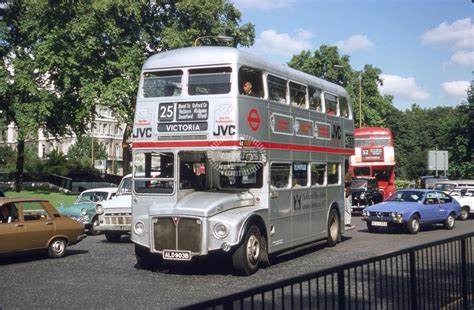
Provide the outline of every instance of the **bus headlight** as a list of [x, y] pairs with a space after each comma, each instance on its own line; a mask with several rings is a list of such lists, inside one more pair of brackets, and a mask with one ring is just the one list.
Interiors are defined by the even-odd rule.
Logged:
[[365, 198], [365, 194], [363, 191], [360, 195], [360, 199], [363, 200]]
[[138, 235], [142, 235], [144, 233], [145, 227], [144, 223], [140, 221], [138, 222], [136, 222], [134, 228], [136, 234]]
[[97, 215], [98, 214], [103, 214], [103, 208], [101, 204], [97, 204], [95, 210]]
[[215, 237], [219, 239], [222, 239], [228, 236], [229, 232], [229, 231], [226, 225], [222, 223], [218, 223], [214, 225], [214, 227], [213, 232]]
[[83, 208], [81, 211], [81, 215], [86, 216], [88, 212], [87, 213], [87, 209]]

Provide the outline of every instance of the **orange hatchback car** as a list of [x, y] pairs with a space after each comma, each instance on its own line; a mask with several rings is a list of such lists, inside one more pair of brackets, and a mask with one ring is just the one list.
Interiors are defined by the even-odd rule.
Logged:
[[65, 253], [67, 246], [78, 243], [86, 237], [83, 224], [63, 216], [46, 200], [41, 199], [13, 198], [0, 197], [0, 256], [9, 255], [13, 253], [35, 250], [47, 250], [49, 256], [53, 258], [62, 257]]

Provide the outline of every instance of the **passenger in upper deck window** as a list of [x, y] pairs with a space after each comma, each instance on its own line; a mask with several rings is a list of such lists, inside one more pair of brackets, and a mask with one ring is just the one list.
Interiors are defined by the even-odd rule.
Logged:
[[253, 91], [252, 87], [253, 87], [251, 82], [249, 81], [245, 81], [242, 88], [242, 95], [254, 96], [255, 97], [257, 96], [255, 92]]
[[336, 112], [330, 108], [328, 106], [326, 113], [330, 115], [336, 115]]
[[175, 89], [173, 85], [167, 85], [165, 86], [164, 87], [163, 96], [167, 97], [168, 96], [173, 96], [174, 94]]

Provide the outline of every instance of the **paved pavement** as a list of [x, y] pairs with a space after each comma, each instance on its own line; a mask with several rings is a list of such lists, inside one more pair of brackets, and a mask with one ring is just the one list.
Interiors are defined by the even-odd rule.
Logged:
[[372, 234], [368, 232], [359, 217], [353, 217], [354, 229], [346, 232], [343, 242], [332, 248], [326, 247], [324, 242], [300, 251], [275, 258], [271, 267], [261, 270], [249, 277], [238, 277], [233, 275], [226, 257], [213, 257], [208, 260], [177, 267], [169, 266], [157, 272], [142, 270], [137, 267], [132, 244], [127, 237], [123, 237], [120, 243], [108, 243], [103, 235], [89, 237], [77, 245], [70, 247], [66, 257], [59, 259], [50, 259], [40, 255], [31, 255], [4, 259], [0, 259], [0, 308], [5, 309], [112, 309], [170, 309], [244, 290], [259, 285], [356, 260], [375, 256], [412, 246], [467, 233], [473, 231], [474, 220], [456, 223], [456, 228], [450, 231], [440, 228], [428, 228], [416, 235], [410, 235], [398, 232]]

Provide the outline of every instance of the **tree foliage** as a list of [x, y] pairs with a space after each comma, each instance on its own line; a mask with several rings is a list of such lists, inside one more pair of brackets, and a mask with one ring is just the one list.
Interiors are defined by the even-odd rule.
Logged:
[[[350, 64], [350, 57], [347, 55], [340, 56], [337, 47], [322, 45], [319, 49], [311, 53], [311, 51], [302, 51], [299, 55], [294, 55], [288, 64], [291, 67], [307, 73], [338, 84], [346, 88], [353, 104], [355, 124], [359, 124], [359, 105], [362, 105], [362, 127], [382, 126], [386, 121], [390, 114], [395, 112], [392, 102], [393, 98], [389, 96], [382, 96], [378, 90], [378, 86], [384, 84], [380, 77], [381, 70], [371, 65], [365, 65], [362, 71], [357, 71], [353, 70]], [[360, 99], [362, 104], [358, 103]]]
[[[358, 128], [360, 112], [362, 127], [386, 127], [391, 129], [394, 137], [395, 153], [397, 164], [396, 171], [397, 178], [412, 179], [434, 172], [427, 169], [427, 158], [428, 150], [447, 150], [449, 154], [449, 177], [454, 178], [474, 178], [474, 160], [473, 156], [474, 132], [474, 90], [472, 84], [468, 92], [468, 103], [461, 103], [454, 108], [442, 107], [426, 109], [414, 103], [411, 108], [405, 111], [400, 111], [392, 105], [393, 97], [388, 95], [382, 96], [379, 91], [379, 86], [383, 85], [383, 81], [380, 76], [383, 71], [367, 63], [361, 71], [354, 71], [351, 66], [349, 56], [345, 55], [340, 56], [336, 47], [322, 45], [319, 49], [313, 52], [309, 51], [302, 51], [299, 55], [294, 55], [288, 65], [297, 69], [341, 85], [347, 89], [353, 104], [355, 126]], [[359, 104], [363, 107], [360, 111]]]
[[26, 137], [36, 135], [38, 128], [45, 128], [51, 134], [57, 136], [74, 132], [78, 137], [87, 132], [90, 123], [94, 120], [97, 105], [109, 106], [127, 126], [124, 135], [124, 142], [128, 140], [130, 134], [141, 66], [147, 57], [155, 53], [178, 47], [191, 46], [198, 37], [211, 36], [202, 40], [201, 44], [218, 44], [214, 37], [220, 34], [233, 36], [232, 46], [242, 45], [249, 46], [254, 42], [254, 27], [251, 23], [240, 26], [240, 13], [228, 0], [138, 1], [112, 0], [94, 1], [90, 0], [71, 3], [67, 1], [30, 1], [10, 0], [7, 4], [0, 27], [0, 52], [1, 60], [0, 83], [0, 107], [5, 123], [14, 122], [19, 131], [18, 171], [21, 175], [24, 156], [20, 150]]
[[[88, 164], [92, 164], [91, 158], [94, 158], [96, 160], [103, 160], [107, 159], [107, 150], [105, 145], [101, 143], [89, 136], [82, 136], [77, 139], [76, 143], [72, 145], [69, 149], [66, 157], [70, 160], [79, 162], [86, 166]], [[93, 143], [93, 148], [91, 147]]]

